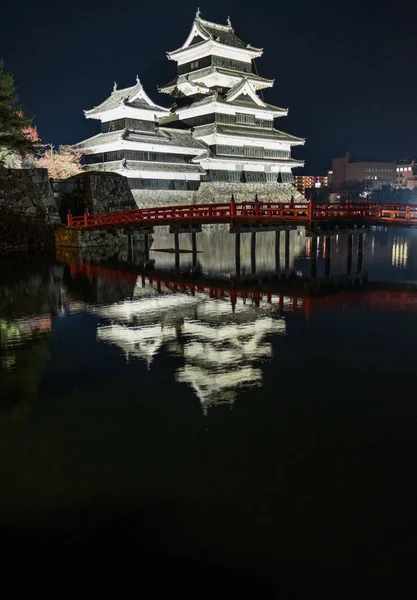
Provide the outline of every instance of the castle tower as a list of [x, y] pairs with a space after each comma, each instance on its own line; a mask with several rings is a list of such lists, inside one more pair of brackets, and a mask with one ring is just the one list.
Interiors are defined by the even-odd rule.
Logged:
[[201, 175], [202, 182], [198, 194], [198, 202], [210, 201], [214, 198], [219, 201], [229, 200], [232, 192], [238, 201], [253, 200], [255, 194], [263, 201], [289, 201], [292, 195], [297, 201], [304, 200], [293, 185], [292, 168], [303, 166], [304, 162], [291, 157], [291, 146], [304, 144], [304, 140], [274, 128], [274, 119], [288, 114], [288, 110], [266, 103], [260, 94], [263, 89], [273, 87], [274, 81], [257, 75], [254, 60], [262, 56], [263, 50], [245, 43], [236, 36], [229, 19], [227, 25], [219, 25], [202, 19], [198, 11], [188, 37], [180, 48], [168, 53], [168, 58], [177, 63], [177, 75], [172, 81], [161, 87], [160, 91], [172, 95], [176, 103], [170, 116], [161, 118], [161, 123], [172, 128], [190, 128], [195, 139], [205, 144], [207, 152], [194, 158], [193, 162], [201, 166], [206, 173]]
[[117, 89], [116, 83], [110, 96], [98, 106], [85, 112], [85, 118], [101, 120], [101, 133], [76, 145], [84, 151], [86, 164], [90, 170], [100, 170], [116, 172], [128, 178], [129, 185], [139, 206], [146, 206], [149, 198], [156, 199], [164, 203], [168, 200], [180, 203], [189, 195], [193, 194], [199, 187], [201, 174], [205, 174], [202, 167], [191, 160], [205, 151], [204, 145], [192, 136], [191, 131], [159, 127], [157, 121], [162, 117], [170, 114], [170, 110], [154, 103], [146, 93], [138, 78], [136, 84], [130, 88]]

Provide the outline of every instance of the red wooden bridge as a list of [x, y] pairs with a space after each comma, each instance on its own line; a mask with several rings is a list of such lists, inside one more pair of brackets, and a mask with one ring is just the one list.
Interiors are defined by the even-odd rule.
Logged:
[[313, 202], [297, 203], [274, 203], [258, 202], [236, 203], [232, 196], [231, 203], [189, 205], [148, 208], [97, 214], [77, 216], [67, 215], [67, 226], [82, 229], [88, 228], [137, 227], [149, 227], [161, 225], [173, 225], [227, 223], [234, 225], [246, 223], [267, 224], [304, 224], [325, 222], [350, 221], [366, 224], [393, 224], [417, 226], [417, 205], [361, 203], [335, 204], [317, 204]]

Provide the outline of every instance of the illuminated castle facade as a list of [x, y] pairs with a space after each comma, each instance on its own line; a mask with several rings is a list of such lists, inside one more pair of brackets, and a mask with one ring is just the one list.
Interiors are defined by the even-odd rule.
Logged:
[[159, 89], [173, 98], [175, 104], [169, 109], [156, 104], [149, 98], [138, 79], [135, 86], [119, 90], [115, 87], [111, 96], [98, 106], [85, 112], [86, 117], [98, 119], [102, 122], [101, 133], [79, 144], [84, 151], [88, 168], [115, 171], [127, 177], [138, 204], [145, 205], [148, 200], [204, 202], [229, 200], [232, 193], [238, 201], [253, 200], [256, 193], [259, 200], [274, 201], [305, 200], [293, 185], [292, 168], [303, 166], [304, 162], [291, 157], [291, 146], [304, 144], [304, 140], [274, 128], [274, 119], [288, 115], [288, 110], [266, 103], [261, 95], [263, 89], [272, 87], [274, 82], [257, 74], [254, 60], [262, 56], [263, 50], [245, 43], [236, 36], [229, 19], [226, 25], [219, 25], [202, 19], [198, 11], [189, 34], [181, 48], [168, 53], [168, 58], [177, 63], [177, 76]]

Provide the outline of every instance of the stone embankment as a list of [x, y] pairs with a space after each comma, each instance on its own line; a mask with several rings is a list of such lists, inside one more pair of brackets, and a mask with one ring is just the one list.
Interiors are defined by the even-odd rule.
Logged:
[[136, 205], [140, 208], [176, 205], [184, 205], [218, 203], [228, 203], [233, 195], [236, 202], [253, 202], [257, 195], [259, 202], [288, 202], [292, 199], [296, 202], [306, 202], [305, 197], [290, 183], [280, 183], [276, 182], [262, 183], [218, 182], [202, 182], [197, 191], [159, 190], [132, 190]]
[[122, 210], [136, 209], [137, 206], [130, 190], [127, 178], [116, 173], [87, 171], [63, 180], [53, 180], [52, 185], [56, 202], [62, 222], [66, 222], [66, 217], [69, 210], [74, 215], [81, 215], [87, 210], [92, 214]]
[[44, 219], [47, 223], [55, 224], [60, 222], [54, 196], [50, 182], [47, 169], [6, 169], [0, 168], [0, 208], [11, 210], [26, 217], [38, 217]]
[[112, 248], [115, 250], [127, 247], [128, 243], [128, 237], [125, 231], [120, 229], [106, 230], [83, 230], [66, 227], [61, 227], [55, 231], [56, 247], [78, 248], [83, 249], [94, 247]]

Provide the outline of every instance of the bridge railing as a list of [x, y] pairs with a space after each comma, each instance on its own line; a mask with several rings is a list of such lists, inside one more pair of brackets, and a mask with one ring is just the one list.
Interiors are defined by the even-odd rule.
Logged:
[[370, 203], [318, 204], [310, 202], [300, 203], [290, 202], [286, 203], [278, 202], [249, 202], [237, 203], [233, 200], [229, 203], [214, 203], [194, 205], [183, 205], [163, 207], [154, 207], [89, 215], [76, 216], [68, 215], [67, 223], [69, 227], [86, 228], [113, 226], [153, 225], [192, 221], [198, 221], [211, 222], [232, 220], [265, 220], [314, 221], [338, 219], [363, 219], [370, 222], [375, 221], [417, 223], [417, 205], [381, 204]]
[[340, 218], [344, 219], [353, 218], [362, 218], [367, 220], [384, 221], [400, 221], [404, 220], [408, 221], [417, 220], [417, 205], [391, 204], [387, 204], [367, 203], [328, 204], [313, 204], [312, 209], [312, 220]]

